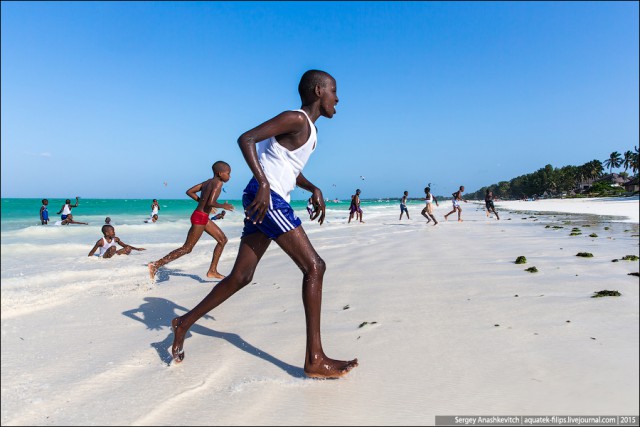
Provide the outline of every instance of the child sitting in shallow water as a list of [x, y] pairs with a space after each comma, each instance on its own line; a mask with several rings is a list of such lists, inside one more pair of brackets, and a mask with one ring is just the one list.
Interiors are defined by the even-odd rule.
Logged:
[[[98, 256], [104, 258], [110, 258], [114, 255], [130, 254], [132, 250], [142, 251], [146, 248], [137, 248], [122, 242], [119, 238], [115, 236], [115, 230], [113, 226], [106, 224], [108, 225], [103, 225], [101, 230], [104, 237], [98, 240], [87, 256], [92, 257], [99, 248], [99, 252]], [[118, 250], [115, 244], [119, 244], [122, 248]]]

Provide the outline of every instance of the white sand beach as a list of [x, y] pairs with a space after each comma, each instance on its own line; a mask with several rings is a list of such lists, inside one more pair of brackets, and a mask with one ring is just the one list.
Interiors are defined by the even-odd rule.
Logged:
[[[218, 281], [206, 278], [214, 241], [204, 236], [192, 253], [162, 268], [154, 285], [149, 280], [146, 264], [183, 244], [187, 223], [117, 228], [120, 238], [148, 250], [106, 260], [86, 257], [98, 235], [88, 238], [84, 228], [8, 233], [2, 237], [1, 332], [1, 423], [9, 425], [433, 425], [436, 415], [633, 415], [639, 414], [639, 295], [638, 262], [619, 260], [625, 255], [639, 255], [638, 197], [624, 200], [542, 200], [534, 202], [497, 202], [501, 220], [486, 217], [483, 204], [463, 203], [463, 222], [442, 219], [452, 205], [444, 200], [434, 212], [441, 224], [429, 226], [420, 214], [423, 204], [409, 203], [410, 220], [398, 221], [398, 205], [363, 213], [365, 222], [347, 224], [347, 210], [331, 211], [322, 227], [304, 218], [303, 225], [327, 266], [323, 294], [322, 328], [324, 349], [331, 358], [358, 358], [360, 365], [340, 380], [314, 380], [303, 376], [305, 333], [300, 272], [276, 244], [271, 245], [256, 271], [254, 282], [195, 324], [185, 342], [185, 362], [172, 365], [170, 320], [195, 306]], [[231, 215], [221, 226], [229, 238], [218, 271], [229, 273], [238, 249], [241, 221]], [[590, 298], [599, 290], [618, 290], [620, 297]], [[528, 258], [525, 266], [513, 263], [519, 255]], [[577, 257], [577, 252], [592, 252], [593, 258]], [[569, 236], [573, 228], [580, 228], [581, 235]], [[537, 274], [524, 271], [535, 265]]]

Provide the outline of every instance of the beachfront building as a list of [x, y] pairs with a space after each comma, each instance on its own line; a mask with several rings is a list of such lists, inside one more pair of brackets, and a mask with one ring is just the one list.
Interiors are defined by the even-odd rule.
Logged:
[[595, 184], [600, 182], [604, 182], [609, 184], [613, 187], [625, 187], [626, 179], [620, 175], [616, 173], [610, 173], [597, 178], [593, 178], [583, 179], [578, 185], [576, 190], [580, 192], [585, 192], [589, 191], [591, 187]]
[[624, 184], [625, 191], [635, 193], [640, 191], [639, 179], [638, 177], [634, 177], [628, 181]]

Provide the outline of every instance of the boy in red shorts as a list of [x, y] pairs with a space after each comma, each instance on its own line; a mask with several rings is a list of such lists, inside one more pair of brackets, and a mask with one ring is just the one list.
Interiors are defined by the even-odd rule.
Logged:
[[[215, 177], [189, 188], [186, 194], [199, 203], [191, 216], [191, 226], [188, 232], [186, 240], [183, 246], [171, 252], [159, 260], [148, 264], [150, 277], [153, 281], [158, 268], [186, 254], [190, 253], [201, 236], [205, 231], [215, 239], [217, 243], [214, 250], [211, 264], [206, 277], [222, 279], [226, 277], [217, 272], [217, 265], [224, 247], [228, 240], [225, 234], [214, 222], [209, 219], [209, 214], [213, 208], [222, 208], [228, 210], [234, 210], [233, 206], [228, 203], [221, 204], [217, 202], [223, 183], [229, 182], [231, 171], [230, 165], [222, 161], [218, 161], [211, 166]], [[200, 198], [196, 193], [200, 192]]]

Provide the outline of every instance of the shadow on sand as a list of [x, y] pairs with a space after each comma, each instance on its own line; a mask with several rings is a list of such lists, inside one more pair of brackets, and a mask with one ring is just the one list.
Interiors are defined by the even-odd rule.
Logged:
[[[171, 330], [171, 320], [181, 314], [177, 311], [187, 312], [189, 310], [163, 298], [145, 297], [145, 302], [135, 309], [124, 311], [122, 314], [146, 325], [147, 329], [154, 330], [160, 330], [165, 327]], [[286, 363], [259, 349], [249, 343], [236, 334], [218, 331], [200, 326], [196, 323], [192, 326], [185, 339], [189, 338], [194, 333], [225, 340], [239, 349], [273, 364], [295, 378], [306, 378], [303, 369]], [[150, 343], [156, 351], [161, 361], [169, 366], [172, 359], [169, 349], [173, 342], [173, 332], [170, 332], [163, 341]], [[212, 316], [205, 315], [204, 318], [215, 320]]]

